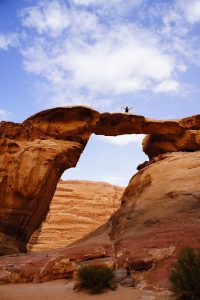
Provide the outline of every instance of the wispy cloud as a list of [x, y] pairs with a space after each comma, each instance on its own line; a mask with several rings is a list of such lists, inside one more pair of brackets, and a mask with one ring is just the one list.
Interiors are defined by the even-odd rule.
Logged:
[[108, 182], [114, 185], [125, 186], [127, 185], [127, 181], [126, 179], [122, 177], [112, 176], [104, 176], [100, 177], [99, 181], [106, 182]]
[[191, 1], [183, 0], [178, 0], [177, 2], [177, 6], [183, 14], [186, 20], [192, 24], [200, 22], [200, 0], [189, 0]]
[[[72, 101], [89, 104], [97, 104], [99, 99], [109, 99], [109, 101], [118, 96], [148, 90], [159, 92], [177, 92], [181, 89], [181, 85], [178, 81], [177, 74], [184, 71], [182, 63], [171, 50], [167, 49], [166, 44], [161, 42], [160, 35], [148, 28], [140, 26], [135, 21], [121, 19], [108, 25], [94, 10], [88, 10], [87, 5], [97, 5], [103, 12], [109, 1], [93, 1], [73, 0], [74, 5], [70, 8], [61, 1], [55, 0], [51, 2], [45, 1], [34, 6], [26, 8], [21, 13], [22, 22], [26, 29], [33, 29], [31, 41], [22, 49], [25, 70], [39, 76], [43, 81], [43, 86], [46, 92], [45, 97], [49, 104], [58, 105]], [[128, 1], [125, 7], [137, 5], [142, 1]], [[124, 1], [113, 1], [113, 5], [123, 6]]]
[[109, 1], [103, 0], [71, 0], [67, 1], [57, 0], [45, 1], [36, 1], [34, 5], [25, 7], [20, 13], [20, 17], [23, 28], [21, 41], [17, 33], [5, 34], [0, 34], [0, 48], [5, 50], [12, 46], [20, 45], [20, 49], [23, 59], [23, 65], [26, 72], [34, 74], [37, 83], [34, 90], [38, 91], [39, 99], [43, 104], [54, 106], [58, 105], [81, 104], [91, 105], [99, 109], [102, 105], [107, 108], [114, 107], [121, 97], [128, 95], [149, 91], [154, 93], [182, 93], [184, 89], [180, 79], [180, 74], [188, 71], [188, 65], [192, 63], [199, 65], [200, 57], [199, 36], [188, 36], [193, 27], [200, 22], [200, 0], [178, 0], [171, 4], [156, 2], [149, 6], [148, 1], [138, 0], [113, 0]]
[[10, 47], [15, 46], [18, 44], [18, 39], [17, 34], [13, 33], [5, 34], [0, 33], [0, 49], [6, 50]]
[[47, 33], [54, 37], [60, 35], [65, 29], [69, 27], [71, 21], [70, 18], [68, 9], [63, 5], [62, 7], [59, 1], [54, 1], [48, 2], [44, 1], [46, 2], [40, 3], [36, 6], [29, 7], [25, 8], [21, 11], [22, 24], [27, 27], [31, 27], [36, 29], [39, 34]]
[[113, 136], [97, 136], [95, 137], [96, 139], [106, 143], [111, 144], [118, 146], [127, 146], [129, 144], [137, 143], [141, 143], [144, 137], [144, 135], [142, 134], [138, 135], [134, 134], [133, 135], [129, 135]]
[[0, 108], [0, 121], [6, 121], [11, 119], [12, 115], [11, 113], [5, 110]]
[[154, 91], [158, 93], [163, 92], [178, 92], [180, 88], [180, 83], [174, 80], [165, 80], [163, 81], [159, 84], [156, 86], [155, 85]]
[[142, 0], [125, 0], [127, 1], [121, 0], [74, 0], [70, 0], [71, 4], [75, 4], [75, 6], [85, 6], [91, 8], [95, 10], [99, 16], [109, 16], [108, 20], [104, 20], [104, 22], [112, 22], [116, 20], [116, 18], [121, 18], [126, 17], [130, 15], [130, 17], [133, 11], [134, 13], [135, 8], [139, 7], [139, 5], [144, 1]]

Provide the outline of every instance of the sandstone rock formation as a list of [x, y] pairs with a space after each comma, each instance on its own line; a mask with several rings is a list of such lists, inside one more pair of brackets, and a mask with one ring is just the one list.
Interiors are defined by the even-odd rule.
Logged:
[[80, 108], [60, 108], [43, 112], [36, 115], [21, 124], [17, 124], [4, 122], [0, 124], [0, 196], [0, 254], [10, 253], [19, 251], [26, 252], [26, 245], [34, 231], [39, 227], [45, 218], [58, 181], [64, 170], [75, 166], [83, 150], [90, 135], [93, 131], [93, 125], [98, 117], [98, 113], [86, 108], [82, 107]]
[[[58, 181], [64, 170], [75, 166], [89, 138], [92, 133], [115, 136], [116, 135], [135, 133], [137, 134], [142, 133], [151, 134], [151, 137], [144, 143], [144, 150], [151, 158], [161, 153], [165, 153], [169, 151], [195, 151], [200, 149], [199, 141], [200, 117], [199, 115], [179, 120], [172, 120], [160, 121], [148, 119], [142, 116], [130, 115], [117, 113], [111, 114], [107, 113], [101, 114], [89, 108], [83, 107], [71, 107], [66, 108], [62, 107], [43, 111], [27, 119], [21, 124], [17, 124], [9, 122], [0, 122], [0, 180], [0, 255], [20, 251], [26, 252], [26, 245], [34, 231], [38, 229], [47, 214], [50, 202], [53, 196]], [[157, 141], [158, 139], [162, 140], [159, 147]]]
[[73, 246], [60, 249], [56, 251], [34, 253], [5, 255], [0, 257], [0, 284], [15, 282], [17, 283], [28, 282], [43, 282], [61, 278], [72, 278], [77, 269], [79, 265], [83, 264], [87, 264], [106, 265], [111, 267], [115, 267], [115, 263], [113, 259], [110, 255], [113, 251], [112, 246], [103, 243], [99, 244], [95, 244], [91, 243], [86, 246], [73, 247]]
[[200, 149], [200, 130], [186, 130], [186, 131], [180, 134], [170, 134], [166, 135], [162, 134], [151, 134], [146, 136], [143, 141], [143, 150], [148, 156], [151, 159], [156, 156], [163, 153], [179, 151], [188, 151], [186, 152], [196, 151]]
[[195, 152], [176, 152], [165, 154], [159, 156], [136, 174], [131, 180], [123, 195], [121, 207], [111, 217], [108, 222], [72, 245], [59, 250], [41, 253], [1, 256], [0, 261], [0, 279], [4, 282], [16, 282], [43, 281], [72, 275], [79, 264], [90, 264], [107, 265], [120, 268], [128, 267], [137, 284], [141, 279], [154, 286], [169, 287], [168, 276], [168, 269], [183, 246], [190, 246], [199, 247], [200, 213], [200, 151]]
[[112, 256], [116, 258], [117, 267], [122, 267], [127, 266], [136, 280], [144, 279], [151, 284], [155, 284], [165, 287], [169, 285], [168, 278], [169, 268], [182, 247], [188, 246], [199, 247], [200, 213], [200, 151], [190, 153], [184, 152], [176, 152], [160, 155], [156, 160], [139, 171], [131, 180], [123, 195], [121, 207], [117, 212], [113, 214], [108, 223], [104, 225], [93, 233], [75, 244], [78, 246], [91, 244], [89, 243], [101, 241], [104, 245], [112, 243], [114, 248]]
[[160, 154], [169, 152], [180, 151], [195, 151], [200, 150], [200, 115], [174, 120], [154, 120], [146, 118], [142, 116], [116, 113], [111, 114], [107, 113], [101, 114], [101, 115], [94, 132], [96, 134], [109, 135], [134, 134], [148, 134], [145, 138], [143, 144], [143, 151], [147, 154], [150, 159]]
[[[143, 116], [127, 114], [117, 113], [102, 113], [97, 124], [93, 132], [98, 135], [102, 135], [113, 136], [125, 134], [171, 134], [171, 133], [175, 134], [179, 134], [185, 131], [186, 124], [182, 123], [178, 120], [155, 120], [147, 118]], [[188, 127], [188, 122], [187, 125]]]
[[33, 252], [44, 251], [49, 251], [47, 250], [63, 247], [79, 239], [99, 226], [107, 222], [111, 215], [120, 207], [121, 199], [124, 189], [123, 187], [114, 186], [110, 184], [102, 182], [82, 181], [75, 180], [73, 181], [65, 181], [61, 180], [58, 184], [54, 196], [50, 205], [50, 209], [46, 219], [42, 224], [41, 228], [34, 233], [28, 245], [29, 250]]

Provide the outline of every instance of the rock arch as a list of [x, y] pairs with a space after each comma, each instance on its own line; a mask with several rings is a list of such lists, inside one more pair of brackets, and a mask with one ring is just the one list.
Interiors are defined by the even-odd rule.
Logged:
[[91, 134], [115, 136], [125, 134], [148, 134], [144, 142], [144, 151], [151, 158], [158, 154], [173, 151], [186, 150], [192, 151], [200, 149], [200, 137], [199, 133], [200, 121], [199, 115], [179, 120], [172, 120], [160, 121], [149, 119], [141, 116], [118, 113], [113, 114], [107, 113], [99, 114], [101, 113], [86, 107], [79, 106], [75, 107], [65, 107], [50, 109], [37, 113], [20, 124], [9, 122], [0, 122], [0, 255], [16, 252], [26, 252], [26, 245], [32, 234], [40, 225], [45, 218], [58, 181], [64, 171], [69, 168], [76, 166], [80, 156], [86, 145]]

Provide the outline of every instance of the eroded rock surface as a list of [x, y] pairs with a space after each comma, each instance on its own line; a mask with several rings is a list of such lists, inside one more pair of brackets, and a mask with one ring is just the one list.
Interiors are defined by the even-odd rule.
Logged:
[[108, 113], [101, 114], [101, 115], [94, 132], [96, 134], [109, 135], [107, 136], [126, 134], [148, 134], [145, 138], [143, 142], [143, 150], [148, 156], [151, 159], [156, 156], [163, 153], [179, 151], [195, 151], [200, 150], [200, 115], [174, 120], [155, 120], [146, 118], [143, 116], [125, 114], [115, 113], [112, 114]]
[[108, 223], [101, 227], [81, 241], [76, 242], [82, 245], [100, 240], [104, 243], [112, 242], [117, 263], [119, 268], [127, 266], [132, 274], [136, 281], [145, 280], [147, 282], [165, 287], [169, 286], [168, 275], [168, 271], [172, 263], [182, 247], [188, 246], [199, 247], [200, 213], [200, 151], [190, 153], [182, 152], [176, 152], [160, 155], [153, 161], [134, 175], [124, 193], [122, 199], [122, 204], [119, 210], [113, 214]]
[[0, 122], [0, 255], [20, 251], [26, 252], [26, 245], [34, 231], [39, 227], [46, 216], [58, 181], [64, 170], [75, 166], [91, 134], [106, 135], [114, 136], [123, 134], [144, 133], [152, 135], [144, 142], [144, 150], [151, 159], [159, 154], [171, 151], [195, 151], [200, 149], [199, 133], [200, 125], [200, 117], [199, 115], [178, 120], [167, 120], [163, 121], [148, 119], [142, 116], [130, 115], [119, 113], [110, 114], [108, 113], [101, 114], [89, 108], [83, 107], [70, 107], [66, 108], [62, 107], [43, 111], [27, 119], [21, 124], [17, 124], [10, 122]]
[[77, 269], [81, 264], [85, 264], [90, 263], [98, 265], [106, 265], [111, 267], [115, 267], [115, 258], [111, 256], [113, 254], [112, 245], [107, 243], [105, 244], [93, 244], [91, 243], [86, 246], [82, 247], [71, 247], [60, 249], [56, 251], [43, 252], [39, 253], [18, 254], [6, 255], [0, 257], [0, 284], [15, 282], [17, 283], [28, 282], [43, 282], [61, 278], [71, 278], [74, 276]]
[[184, 123], [180, 123], [179, 120], [155, 120], [143, 117], [145, 116], [117, 113], [104, 113], [100, 115], [100, 118], [94, 131], [95, 134], [100, 135], [104, 135], [113, 136], [125, 134], [155, 134], [153, 133], [162, 134], [168, 134], [170, 133], [177, 134], [181, 133], [185, 131], [185, 127], [190, 125]]
[[26, 252], [26, 245], [34, 231], [41, 225], [47, 214], [51, 200], [55, 191], [57, 183], [61, 176], [64, 170], [75, 166], [83, 150], [90, 135], [93, 131], [93, 126], [99, 118], [99, 114], [91, 109], [80, 107], [74, 108], [58, 108], [40, 113], [32, 117], [21, 124], [17, 124], [4, 122], [0, 124], [0, 196], [0, 255], [19, 251]]
[[143, 150], [148, 156], [151, 159], [156, 156], [163, 153], [179, 151], [185, 151], [189, 152], [198, 151], [200, 148], [200, 130], [186, 130], [186, 131], [180, 134], [170, 134], [166, 135], [162, 134], [151, 134], [146, 136], [143, 141]]
[[39, 251], [49, 251], [47, 250], [63, 247], [79, 239], [99, 226], [107, 222], [111, 215], [119, 208], [124, 188], [106, 183], [102, 182], [82, 181], [75, 180], [73, 181], [65, 181], [61, 180], [58, 184], [54, 196], [50, 205], [50, 209], [46, 219], [42, 224], [41, 228], [33, 234], [28, 246], [30, 251], [38, 252]]
[[169, 287], [168, 270], [182, 247], [187, 246], [199, 247], [200, 215], [200, 151], [190, 153], [180, 152], [161, 155], [137, 173], [131, 180], [123, 195], [123, 200], [120, 209], [113, 214], [108, 222], [72, 245], [58, 250], [41, 253], [25, 254], [2, 256], [0, 260], [0, 279], [4, 282], [18, 282], [45, 281], [73, 275], [79, 264], [86, 264], [107, 265], [119, 268], [127, 268], [137, 284], [143, 280], [149, 285], [161, 287]]

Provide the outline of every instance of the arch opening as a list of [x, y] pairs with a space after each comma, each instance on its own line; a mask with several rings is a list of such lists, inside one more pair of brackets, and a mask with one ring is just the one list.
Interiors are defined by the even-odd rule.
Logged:
[[50, 250], [65, 246], [77, 240], [106, 222], [110, 217], [119, 207], [122, 194], [130, 179], [136, 171], [137, 165], [146, 159], [146, 155], [142, 152], [141, 145], [144, 135], [125, 135], [114, 137], [97, 135], [92, 134], [88, 143], [79, 160], [75, 168], [67, 170], [63, 175], [57, 186], [53, 199], [50, 205], [50, 210], [40, 229], [35, 232], [30, 240], [28, 248], [33, 252]]
[[110, 136], [98, 135], [92, 134], [87, 144], [85, 149], [80, 158], [77, 164], [76, 168], [72, 168], [68, 170], [63, 174], [62, 179], [67, 180], [78, 180], [101, 181], [109, 182], [108, 183], [125, 187], [128, 183], [133, 174], [137, 171], [137, 166], [142, 162], [148, 159], [144, 152], [142, 150], [142, 141], [145, 135], [141, 134], [133, 134], [116, 136]]

